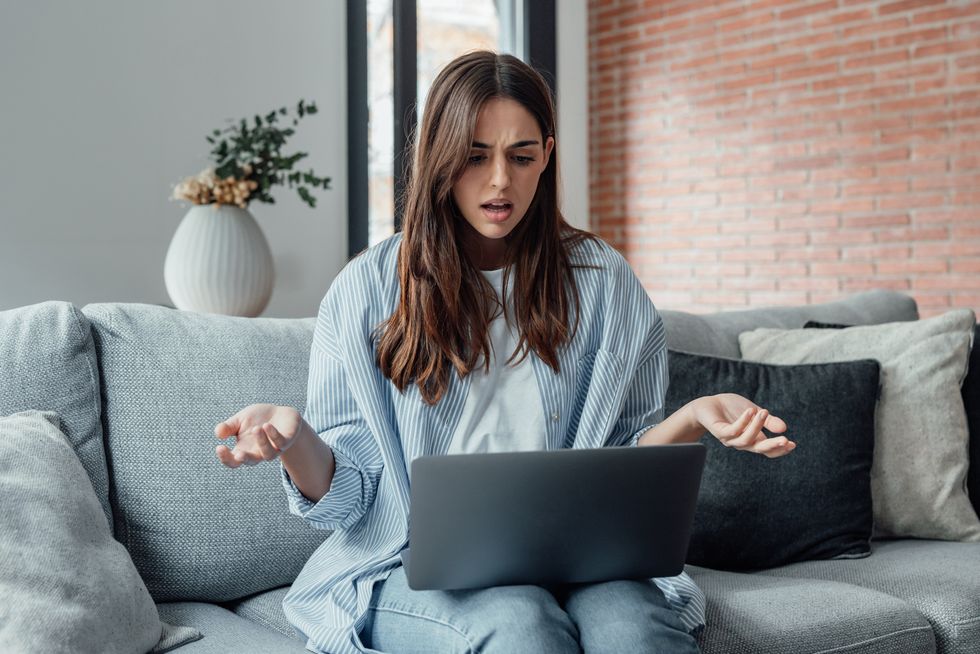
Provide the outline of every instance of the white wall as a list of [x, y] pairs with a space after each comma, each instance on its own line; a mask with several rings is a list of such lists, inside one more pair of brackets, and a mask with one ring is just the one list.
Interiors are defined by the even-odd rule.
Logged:
[[562, 208], [566, 218], [572, 225], [588, 230], [590, 223], [589, 208], [589, 168], [588, 77], [588, 9], [586, 0], [561, 0], [556, 3], [557, 80], [558, 136], [560, 140], [558, 148], [563, 191]]
[[295, 104], [301, 98], [316, 100], [320, 112], [301, 121], [286, 150], [310, 152], [300, 165], [332, 178], [331, 190], [318, 192], [317, 209], [309, 209], [288, 187], [275, 188], [276, 204], [252, 203], [250, 207], [271, 244], [277, 272], [276, 287], [264, 316], [287, 317], [311, 316], [336, 272], [346, 263], [346, 21], [344, 0], [298, 0], [282, 5], [257, 0], [136, 2], [124, 0], [36, 0], [0, 3], [0, 310], [56, 298], [76, 303], [116, 301], [170, 304], [163, 281], [163, 262], [169, 242], [188, 205], [168, 200], [173, 183], [208, 166], [206, 134], [236, 119]]

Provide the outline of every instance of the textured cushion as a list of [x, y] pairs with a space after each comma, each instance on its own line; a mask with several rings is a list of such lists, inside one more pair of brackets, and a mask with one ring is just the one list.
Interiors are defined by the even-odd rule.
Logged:
[[62, 432], [67, 436], [87, 473], [110, 526], [112, 518], [108, 496], [108, 480], [100, 419], [99, 383], [95, 351], [88, 321], [79, 310], [67, 302], [51, 301], [0, 312], [0, 400], [0, 416], [33, 409], [50, 411], [60, 415]]
[[674, 350], [732, 358], [740, 358], [738, 333], [759, 327], [782, 328], [799, 328], [808, 320], [819, 320], [825, 322], [853, 324], [874, 324], [886, 322], [917, 320], [918, 316], [915, 301], [909, 296], [894, 291], [875, 290], [855, 294], [842, 300], [820, 304], [797, 306], [771, 307], [699, 315], [679, 311], [661, 310], [660, 314], [665, 324], [667, 345]]
[[669, 416], [693, 398], [727, 392], [745, 396], [787, 421], [787, 434], [798, 446], [788, 455], [774, 459], [728, 448], [709, 433], [702, 437], [707, 453], [687, 561], [712, 568], [731, 570], [768, 567], [801, 560], [867, 556], [873, 527], [870, 477], [874, 440], [874, 415], [878, 392], [879, 364], [873, 360], [817, 365], [775, 366], [670, 351], [666, 412]]
[[780, 364], [815, 363], [873, 357], [881, 362], [882, 391], [876, 415], [876, 437], [872, 481], [876, 536], [889, 537], [903, 536], [957, 540], [980, 540], [980, 523], [966, 492], [968, 438], [965, 411], [959, 389], [966, 373], [975, 321], [974, 312], [964, 309], [917, 321], [834, 330], [782, 330], [760, 329], [741, 334], [739, 340], [745, 359]]
[[[687, 571], [706, 594], [706, 627], [698, 637], [703, 654], [791, 654], [808, 653], [887, 654], [904, 653], [927, 654], [936, 651], [933, 632], [928, 621], [905, 601], [884, 593], [843, 583], [814, 580], [791, 580], [760, 574], [733, 573], [688, 566]], [[872, 558], [848, 562], [858, 566]]]
[[162, 626], [155, 606], [125, 549], [112, 537], [104, 514], [87, 475], [66, 437], [59, 430], [59, 417], [53, 412], [26, 411], [0, 418], [0, 492], [5, 508], [0, 514], [0, 652], [147, 652], [160, 640]]
[[[969, 458], [968, 479], [967, 483], [969, 495], [974, 508], [980, 513], [980, 325], [975, 330], [968, 368], [968, 372], [963, 384], [961, 392], [966, 412], [969, 436]], [[852, 326], [836, 324], [824, 323], [816, 321], [808, 321], [803, 328], [834, 328], [839, 329]]]
[[127, 546], [152, 595], [158, 602], [185, 599], [227, 601], [291, 583], [326, 533], [310, 529], [301, 519], [289, 514], [277, 463], [229, 470], [215, 456], [214, 425], [250, 403], [267, 402], [304, 409], [313, 319], [252, 319], [186, 312], [142, 304], [92, 304], [83, 308], [92, 324], [103, 384], [104, 420], [117, 538]]
[[[939, 651], [945, 654], [980, 654], [980, 544], [905, 539], [897, 541], [875, 541], [872, 545], [873, 555], [860, 561], [818, 561], [801, 563], [766, 571], [764, 575], [845, 582], [876, 590], [904, 600], [925, 616], [934, 627]], [[910, 649], [894, 651], [918, 651]]]
[[305, 642], [288, 621], [283, 610], [283, 601], [290, 587], [286, 586], [281, 588], [261, 593], [251, 597], [226, 605], [226, 607], [237, 615], [293, 638], [297, 638]]
[[304, 645], [304, 641], [289, 637], [238, 616], [218, 605], [190, 602], [160, 604], [158, 608], [161, 618], [167, 621], [193, 626], [203, 634], [202, 639], [183, 646], [177, 651], [181, 654], [309, 654]]

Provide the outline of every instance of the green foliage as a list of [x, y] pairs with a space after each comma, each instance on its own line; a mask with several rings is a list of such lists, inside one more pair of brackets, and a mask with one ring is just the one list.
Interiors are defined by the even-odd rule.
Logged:
[[[312, 169], [302, 173], [294, 170], [294, 166], [309, 154], [304, 152], [283, 155], [282, 149], [302, 117], [318, 113], [315, 103], [300, 100], [292, 117], [286, 107], [271, 111], [263, 116], [255, 115], [252, 127], [245, 118], [223, 130], [216, 129], [205, 139], [213, 146], [210, 155], [215, 164], [215, 174], [222, 179], [230, 176], [240, 180], [255, 180], [259, 186], [249, 195], [248, 199], [268, 203], [275, 203], [269, 191], [276, 185], [286, 185], [290, 188], [295, 187], [300, 198], [311, 207], [315, 207], [316, 200], [307, 187], [329, 189], [330, 178], [319, 178]], [[280, 119], [291, 122], [291, 126], [282, 126]]]

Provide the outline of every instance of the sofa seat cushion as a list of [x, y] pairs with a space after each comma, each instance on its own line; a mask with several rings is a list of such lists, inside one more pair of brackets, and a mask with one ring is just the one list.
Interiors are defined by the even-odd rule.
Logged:
[[82, 309], [91, 324], [101, 375], [106, 446], [116, 537], [126, 546], [155, 601], [230, 601], [291, 583], [328, 533], [312, 529], [300, 518], [290, 514], [277, 463], [230, 469], [221, 464], [216, 455], [215, 425], [249, 404], [265, 402], [305, 409], [307, 372], [314, 319], [242, 318], [180, 311], [146, 304], [89, 304]]
[[763, 575], [844, 582], [885, 593], [904, 600], [928, 619], [936, 634], [939, 653], [948, 654], [980, 654], [980, 544], [907, 539], [891, 541], [872, 541], [872, 556], [861, 560], [816, 561], [799, 563], [764, 571]]
[[108, 495], [108, 476], [100, 418], [99, 377], [95, 351], [88, 319], [69, 302], [49, 301], [0, 312], [0, 400], [0, 416], [31, 410], [52, 411], [60, 417], [62, 431], [71, 444], [90, 480], [111, 528], [113, 521]]
[[253, 622], [255, 622], [289, 637], [305, 641], [287, 620], [283, 608], [283, 600], [291, 586], [284, 586], [279, 588], [252, 596], [240, 601], [230, 603], [223, 605], [238, 615]]
[[215, 604], [192, 602], [163, 603], [157, 606], [161, 619], [170, 623], [192, 626], [204, 636], [199, 640], [183, 645], [175, 651], [181, 654], [252, 654], [309, 654], [302, 641], [287, 637], [277, 632], [243, 618]]
[[785, 579], [759, 573], [751, 574], [728, 572], [688, 566], [687, 571], [706, 594], [707, 604], [706, 626], [698, 638], [703, 654], [791, 654], [845, 652], [849, 654], [892, 654], [896, 652], [912, 652], [926, 654], [936, 651], [933, 631], [928, 621], [905, 601], [881, 592], [836, 581]]

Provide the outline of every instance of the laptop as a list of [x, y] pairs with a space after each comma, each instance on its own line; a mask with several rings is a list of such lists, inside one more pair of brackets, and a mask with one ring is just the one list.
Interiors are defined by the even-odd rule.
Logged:
[[409, 586], [416, 590], [449, 590], [520, 584], [555, 585], [670, 576], [683, 572], [706, 451], [702, 443], [655, 446], [427, 456], [411, 461], [410, 544], [401, 554]]

